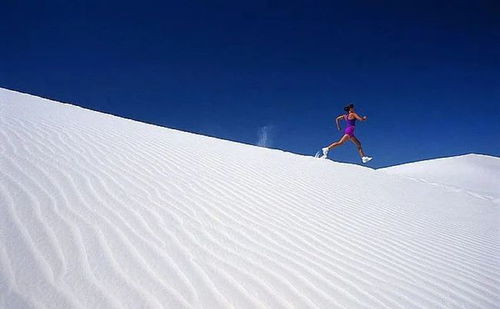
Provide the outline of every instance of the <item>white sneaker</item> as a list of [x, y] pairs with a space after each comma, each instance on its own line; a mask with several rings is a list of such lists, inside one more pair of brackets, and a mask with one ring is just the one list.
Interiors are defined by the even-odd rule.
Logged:
[[370, 162], [368, 161], [372, 160], [372, 157], [371, 157], [366, 156], [362, 157], [362, 162], [365, 163]]
[[323, 156], [320, 158], [327, 158], [328, 152], [329, 152], [329, 148], [327, 147], [323, 148], [322, 147]]

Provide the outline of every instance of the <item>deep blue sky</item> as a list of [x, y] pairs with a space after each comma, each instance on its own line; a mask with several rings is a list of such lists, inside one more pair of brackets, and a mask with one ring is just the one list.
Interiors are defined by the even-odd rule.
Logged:
[[[357, 133], [367, 152], [375, 158], [370, 166], [377, 167], [430, 158], [474, 152], [500, 156], [500, 6], [498, 1], [245, 1], [136, 1], [132, 2], [88, 1], [32, 1], [3, 1], [0, 16], [0, 86], [146, 122], [252, 144], [256, 144], [262, 127], [268, 127], [268, 146], [309, 155], [341, 136], [332, 123], [347, 102], [352, 101], [362, 115], [368, 115], [369, 121], [359, 124]], [[349, 144], [331, 152], [334, 159], [351, 162], [359, 162], [354, 146]]]

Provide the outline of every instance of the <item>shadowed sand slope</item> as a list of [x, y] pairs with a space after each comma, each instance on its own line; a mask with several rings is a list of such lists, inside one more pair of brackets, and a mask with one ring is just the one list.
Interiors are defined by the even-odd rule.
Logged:
[[[236, 143], [140, 123], [0, 88], [0, 308], [498, 308], [500, 303], [499, 288], [500, 279], [499, 206], [495, 199], [479, 194], [470, 194], [471, 188], [452, 189], [367, 168]], [[482, 160], [477, 160], [471, 174], [482, 169]], [[492, 178], [500, 179], [497, 168]]]
[[485, 155], [473, 154], [436, 159], [405, 164], [382, 169], [380, 170], [390, 174], [404, 176], [425, 182], [449, 187], [450, 189], [465, 190], [487, 197], [491, 197], [500, 198], [500, 158]]

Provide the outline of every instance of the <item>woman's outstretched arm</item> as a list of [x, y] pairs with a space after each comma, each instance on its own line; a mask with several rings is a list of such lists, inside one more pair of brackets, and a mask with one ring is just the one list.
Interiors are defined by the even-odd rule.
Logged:
[[356, 119], [360, 121], [364, 121], [367, 120], [367, 116], [360, 117], [357, 113], [353, 113], [353, 114]]

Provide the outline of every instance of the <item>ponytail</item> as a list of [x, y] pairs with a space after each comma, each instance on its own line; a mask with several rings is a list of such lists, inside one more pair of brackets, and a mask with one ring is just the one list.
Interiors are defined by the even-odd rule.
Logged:
[[349, 112], [350, 109], [354, 107], [354, 105], [352, 104], [350, 104], [344, 107], [344, 111]]

